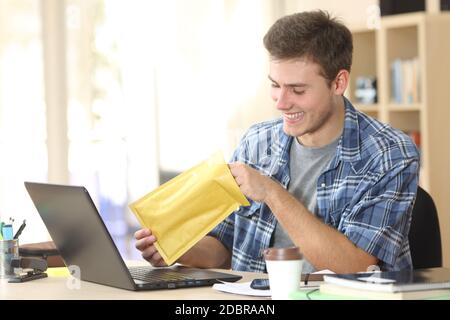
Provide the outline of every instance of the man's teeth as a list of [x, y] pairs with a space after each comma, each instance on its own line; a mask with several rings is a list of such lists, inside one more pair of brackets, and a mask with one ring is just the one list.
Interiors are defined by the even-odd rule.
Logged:
[[288, 118], [290, 120], [297, 120], [303, 116], [304, 112], [298, 112], [300, 113], [285, 114], [286, 118]]

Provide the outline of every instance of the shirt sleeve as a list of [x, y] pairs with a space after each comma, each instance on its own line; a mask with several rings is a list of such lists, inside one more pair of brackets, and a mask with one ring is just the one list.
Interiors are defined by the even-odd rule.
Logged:
[[354, 244], [370, 254], [378, 258], [383, 263], [392, 267], [401, 253], [402, 246], [409, 231], [412, 210], [417, 190], [419, 167], [418, 159], [405, 159], [398, 163], [384, 174], [369, 187], [360, 201], [350, 209], [350, 212], [344, 220], [342, 229], [344, 233]]

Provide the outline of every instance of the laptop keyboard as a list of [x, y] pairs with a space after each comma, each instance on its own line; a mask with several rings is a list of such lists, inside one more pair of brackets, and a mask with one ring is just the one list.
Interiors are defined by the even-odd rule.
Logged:
[[173, 282], [178, 281], [195, 280], [191, 276], [178, 272], [167, 269], [153, 269], [146, 267], [130, 267], [129, 269], [133, 279], [139, 280], [147, 282]]

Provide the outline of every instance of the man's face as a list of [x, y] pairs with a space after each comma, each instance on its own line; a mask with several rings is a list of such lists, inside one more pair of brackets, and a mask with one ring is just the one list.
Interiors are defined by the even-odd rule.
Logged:
[[336, 109], [333, 101], [334, 93], [333, 89], [328, 86], [327, 81], [320, 73], [320, 66], [317, 64], [306, 59], [292, 59], [290, 60], [272, 60], [270, 63], [270, 69], [269, 78], [272, 82], [271, 95], [272, 99], [276, 102], [276, 108], [282, 112], [283, 116], [283, 129], [286, 134], [300, 138], [302, 136], [310, 141], [314, 141], [316, 136], [320, 136], [322, 132], [327, 132], [327, 127], [337, 125], [333, 123], [337, 118], [332, 116]]

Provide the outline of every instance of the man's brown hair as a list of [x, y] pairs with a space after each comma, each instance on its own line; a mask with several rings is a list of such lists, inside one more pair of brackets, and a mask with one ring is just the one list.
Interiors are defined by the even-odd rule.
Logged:
[[280, 18], [271, 27], [264, 37], [264, 46], [268, 51], [272, 59], [280, 60], [298, 58], [306, 58], [320, 65], [322, 76], [327, 79], [329, 86], [335, 78], [340, 70], [344, 69], [350, 71], [351, 70], [353, 46], [352, 35], [348, 28], [335, 18], [331, 18], [327, 12], [319, 10], [317, 11], [305, 12], [297, 13]]

